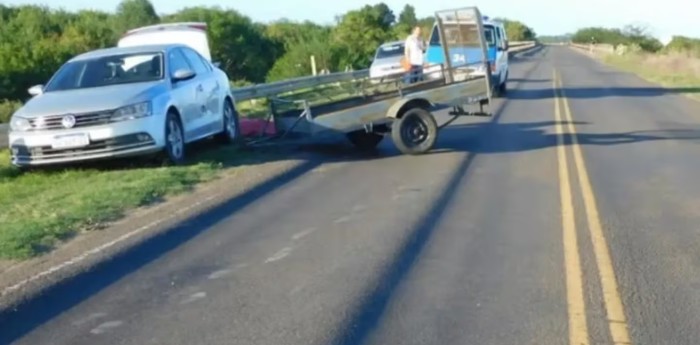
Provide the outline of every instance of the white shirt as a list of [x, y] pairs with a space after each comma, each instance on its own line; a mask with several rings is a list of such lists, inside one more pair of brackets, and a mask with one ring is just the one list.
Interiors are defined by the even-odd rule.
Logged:
[[405, 42], [405, 48], [407, 51], [408, 59], [411, 65], [418, 65], [422, 66], [424, 64], [423, 43], [419, 38], [413, 35], [409, 35]]

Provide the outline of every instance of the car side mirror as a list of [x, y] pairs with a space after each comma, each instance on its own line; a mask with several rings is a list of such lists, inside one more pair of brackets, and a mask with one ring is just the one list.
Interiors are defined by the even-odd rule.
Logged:
[[503, 49], [504, 51], [508, 51], [509, 49], [509, 43], [508, 41], [504, 41], [503, 45]]
[[172, 79], [175, 82], [190, 80], [196, 76], [195, 72], [189, 69], [179, 69], [174, 72]]
[[44, 85], [38, 84], [40, 85], [35, 85], [29, 88], [28, 91], [28, 92], [31, 96], [35, 96], [43, 94]]

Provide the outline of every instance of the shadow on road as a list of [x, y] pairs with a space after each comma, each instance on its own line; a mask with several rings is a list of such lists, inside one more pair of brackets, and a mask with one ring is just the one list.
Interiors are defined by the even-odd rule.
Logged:
[[[497, 154], [541, 149], [558, 146], [554, 126], [559, 123], [552, 121], [504, 123], [499, 122], [502, 113], [512, 103], [506, 103], [497, 111], [492, 121], [448, 126], [441, 132], [433, 154], [440, 154], [445, 151], [470, 152], [456, 169], [432, 208], [426, 211], [421, 221], [407, 233], [406, 240], [386, 267], [369, 286], [368, 290], [348, 318], [330, 344], [338, 345], [365, 344], [380, 323], [395, 293], [420, 258], [424, 248], [438, 228], [441, 218], [457, 192], [469, 176], [468, 172], [476, 157], [487, 154]], [[656, 140], [700, 140], [700, 130], [678, 130], [676, 131], [659, 131], [597, 134], [591, 133], [580, 133], [577, 137], [581, 145], [614, 145]], [[533, 99], [553, 98], [553, 90], [549, 89], [522, 90], [514, 89], [511, 94], [514, 98]], [[585, 127], [588, 122], [573, 122], [580, 129]], [[571, 144], [571, 136], [565, 136], [565, 145]], [[562, 122], [563, 126], [569, 122]]]

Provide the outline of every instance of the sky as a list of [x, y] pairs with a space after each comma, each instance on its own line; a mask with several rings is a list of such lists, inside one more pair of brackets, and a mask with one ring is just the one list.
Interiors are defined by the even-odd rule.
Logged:
[[[677, 34], [700, 38], [700, 25], [697, 18], [700, 11], [700, 2], [696, 0], [665, 0], [661, 2], [646, 0], [495, 0], [488, 1], [476, 0], [383, 0], [398, 14], [407, 2], [414, 6], [419, 17], [428, 16], [439, 10], [470, 6], [477, 6], [484, 15], [520, 20], [532, 28], [540, 35], [553, 35], [573, 32], [578, 28], [589, 26], [622, 27], [628, 24], [642, 25], [648, 28], [651, 34], [664, 41]], [[188, 6], [220, 6], [226, 8], [233, 8], [249, 16], [255, 20], [265, 22], [283, 18], [294, 20], [309, 20], [321, 23], [332, 23], [335, 16], [367, 4], [379, 3], [379, 0], [266, 0], [243, 1], [201, 0], [151, 0], [159, 14], [171, 13]], [[113, 12], [120, 0], [1, 0], [6, 4], [41, 4], [69, 10], [94, 9]]]

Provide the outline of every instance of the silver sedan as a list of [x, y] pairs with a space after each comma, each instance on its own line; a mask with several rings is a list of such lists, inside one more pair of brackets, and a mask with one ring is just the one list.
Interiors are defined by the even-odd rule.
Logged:
[[215, 135], [223, 142], [233, 142], [239, 138], [238, 119], [226, 74], [189, 46], [177, 44], [164, 44], [114, 48], [92, 51], [76, 57], [64, 64], [46, 84], [32, 87], [28, 90], [34, 97], [12, 116], [9, 142], [13, 164], [20, 167], [159, 153], [174, 164], [183, 162], [185, 158], [185, 144]]

